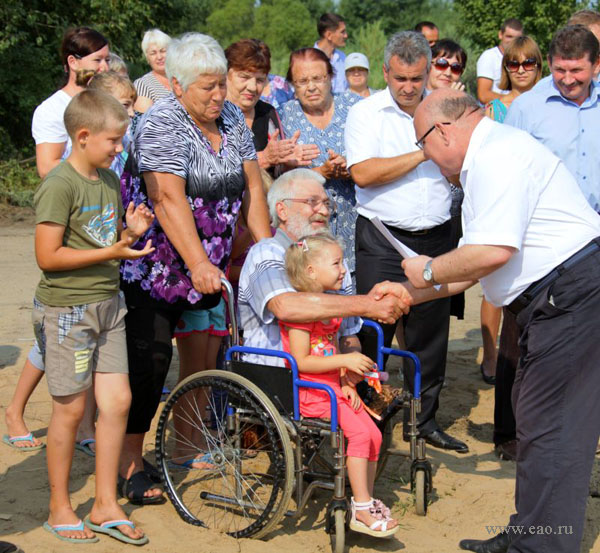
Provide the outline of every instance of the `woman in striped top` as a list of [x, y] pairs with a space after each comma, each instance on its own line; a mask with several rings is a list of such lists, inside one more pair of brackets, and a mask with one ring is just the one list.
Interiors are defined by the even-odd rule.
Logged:
[[142, 49], [147, 60], [152, 70], [134, 81], [134, 86], [136, 89], [138, 96], [135, 106], [136, 111], [143, 113], [154, 103], [158, 100], [168, 95], [171, 91], [170, 85], [165, 70], [165, 65], [167, 48], [171, 40], [170, 36], [157, 29], [151, 29], [145, 33], [142, 42]]

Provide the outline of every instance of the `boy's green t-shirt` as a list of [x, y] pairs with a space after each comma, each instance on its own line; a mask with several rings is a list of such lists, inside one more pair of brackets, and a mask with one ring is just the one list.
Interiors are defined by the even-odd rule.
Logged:
[[[107, 169], [98, 169], [99, 180], [91, 180], [80, 175], [67, 161], [63, 161], [47, 175], [35, 192], [34, 201], [36, 212], [36, 224], [48, 222], [65, 226], [63, 246], [81, 250], [101, 248], [113, 245], [117, 240], [117, 224], [123, 214], [119, 179], [115, 173]], [[119, 289], [119, 260], [111, 260], [82, 268], [64, 271], [43, 271], [41, 279], [36, 291], [36, 298], [42, 303], [52, 306], [69, 306], [86, 304], [105, 300], [115, 295]]]

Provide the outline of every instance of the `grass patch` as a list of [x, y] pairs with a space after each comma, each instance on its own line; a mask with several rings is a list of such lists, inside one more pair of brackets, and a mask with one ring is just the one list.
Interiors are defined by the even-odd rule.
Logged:
[[37, 173], [34, 160], [26, 160], [22, 161], [14, 160], [9, 160], [0, 164], [0, 203], [21, 207], [32, 207], [34, 193], [41, 180]]

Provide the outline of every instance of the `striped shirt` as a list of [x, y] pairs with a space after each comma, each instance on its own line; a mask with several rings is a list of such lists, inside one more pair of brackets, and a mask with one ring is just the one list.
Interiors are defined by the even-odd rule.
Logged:
[[[238, 302], [241, 324], [244, 334], [244, 346], [283, 351], [278, 322], [274, 315], [267, 307], [269, 301], [280, 294], [296, 291], [290, 283], [285, 270], [285, 253], [293, 241], [279, 228], [274, 237], [262, 240], [251, 248], [242, 269], [239, 281], [239, 295]], [[343, 320], [339, 334], [345, 336], [356, 334], [361, 329], [362, 321], [359, 317], [348, 317]], [[252, 363], [283, 366], [283, 360], [254, 355], [245, 355], [244, 360]], [[347, 295], [355, 294], [349, 270], [347, 270], [343, 282], [341, 293]]]
[[168, 95], [171, 91], [170, 89], [165, 87], [156, 77], [152, 71], [150, 71], [141, 77], [135, 80], [133, 84], [137, 92], [138, 96], [149, 98], [154, 102]]

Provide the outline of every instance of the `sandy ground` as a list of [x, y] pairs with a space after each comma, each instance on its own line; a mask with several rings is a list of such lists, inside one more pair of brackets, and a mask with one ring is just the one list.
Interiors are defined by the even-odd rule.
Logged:
[[[471, 453], [462, 456], [429, 448], [428, 455], [433, 467], [434, 490], [427, 517], [418, 517], [414, 511], [414, 502], [407, 486], [408, 464], [400, 457], [392, 457], [375, 490], [400, 518], [402, 528], [393, 540], [376, 540], [350, 533], [347, 542], [352, 553], [368, 551], [407, 551], [413, 553], [458, 552], [458, 540], [468, 537], [487, 538], [486, 525], [504, 525], [512, 511], [515, 467], [513, 463], [499, 461], [494, 455], [492, 442], [493, 388], [483, 383], [478, 370], [481, 348], [479, 325], [480, 290], [472, 289], [467, 296], [467, 313], [464, 321], [452, 320], [447, 382], [442, 394], [438, 419], [443, 428], [468, 443]], [[329, 539], [324, 529], [324, 507], [327, 497], [322, 493], [320, 502], [314, 500], [299, 521], [287, 520], [264, 540], [236, 540], [213, 531], [190, 526], [181, 520], [170, 503], [142, 508], [126, 504], [125, 509], [150, 537], [150, 543], [143, 549], [148, 552], [269, 553], [329, 552]], [[30, 212], [22, 211], [8, 213], [0, 209], [2, 256], [0, 274], [0, 413], [8, 403], [32, 341], [30, 303], [39, 274], [33, 256], [33, 236]], [[44, 451], [23, 454], [0, 444], [0, 538], [15, 542], [27, 552], [81, 551], [83, 547], [60, 542], [40, 528], [47, 517], [48, 490]], [[76, 451], [71, 481], [72, 501], [82, 519], [89, 511], [94, 487], [93, 460]], [[46, 386], [43, 382], [33, 395], [26, 414], [27, 421], [36, 436], [45, 439], [50, 412], [50, 402]], [[600, 552], [600, 499], [589, 498], [582, 552]], [[121, 552], [132, 548], [103, 536], [100, 542], [84, 548], [92, 553]], [[152, 459], [154, 436], [150, 433], [146, 445], [147, 458]], [[396, 426], [395, 440], [398, 447], [404, 447], [401, 441], [401, 426]], [[6, 432], [3, 415], [0, 419], [0, 435]], [[169, 379], [176, 378], [175, 363]]]

